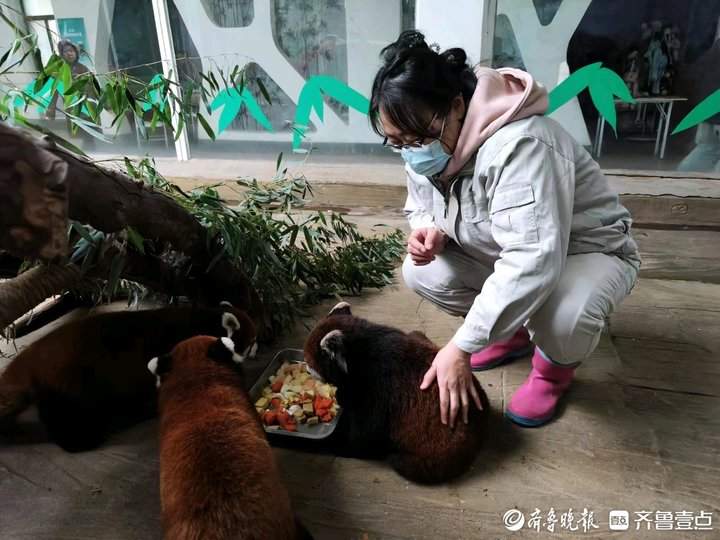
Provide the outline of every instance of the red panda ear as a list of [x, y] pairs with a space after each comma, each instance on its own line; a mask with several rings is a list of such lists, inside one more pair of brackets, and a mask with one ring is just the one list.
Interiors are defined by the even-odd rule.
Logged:
[[336, 329], [329, 332], [320, 340], [320, 348], [328, 355], [331, 360], [335, 362], [342, 372], [347, 373], [348, 369], [344, 348], [343, 339], [343, 335], [341, 331]]
[[233, 334], [239, 330], [241, 326], [239, 320], [233, 313], [229, 312], [224, 312], [222, 315], [222, 326], [226, 331], [229, 338], [233, 336]]
[[329, 316], [336, 315], [352, 315], [351, 311], [351, 307], [349, 303], [343, 301], [335, 305], [329, 312]]
[[208, 357], [221, 362], [236, 363], [238, 364], [243, 362], [245, 357], [235, 352], [235, 345], [232, 339], [225, 336], [214, 341], [210, 346], [208, 350]]
[[164, 354], [164, 355], [157, 357], [151, 359], [148, 363], [148, 367], [149, 371], [158, 377], [170, 371], [171, 361], [171, 354]]

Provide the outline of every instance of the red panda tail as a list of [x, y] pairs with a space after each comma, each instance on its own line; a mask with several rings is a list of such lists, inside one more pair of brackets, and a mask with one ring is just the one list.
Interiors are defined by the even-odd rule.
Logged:
[[17, 358], [15, 358], [0, 375], [0, 429], [11, 426], [14, 422], [17, 416], [31, 405], [34, 399], [34, 395], [31, 383], [28, 377], [24, 376], [24, 372], [16, 362]]

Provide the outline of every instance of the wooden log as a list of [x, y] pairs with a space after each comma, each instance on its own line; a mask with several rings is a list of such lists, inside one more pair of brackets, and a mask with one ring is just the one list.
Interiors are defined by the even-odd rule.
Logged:
[[635, 228], [632, 233], [639, 246], [642, 259], [641, 276], [651, 278], [697, 281], [711, 283], [720, 283], [720, 232], [716, 231], [682, 230], [659, 230], [639, 228]]
[[0, 124], [0, 248], [18, 256], [54, 260], [66, 257], [68, 249], [67, 242], [68, 205], [67, 164], [61, 159], [50, 152], [34, 144], [27, 137], [19, 137], [20, 132]]
[[720, 231], [720, 198], [688, 197], [637, 195], [626, 195], [621, 197], [621, 201], [631, 213], [636, 227], [715, 229]]
[[[153, 240], [158, 255], [173, 250], [188, 257], [190, 272], [183, 276], [189, 290], [211, 302], [226, 300], [243, 309], [247, 309], [262, 327], [267, 326], [267, 318], [258, 294], [243, 271], [226, 258], [221, 258], [207, 271], [220, 246], [220, 239], [208, 237], [208, 232], [192, 214], [164, 193], [131, 178], [120, 171], [100, 167], [85, 157], [79, 156], [57, 146], [48, 139], [37, 139], [20, 130], [0, 123], [0, 247], [22, 257], [38, 257], [47, 261], [67, 254], [67, 219], [79, 221], [106, 233], [118, 233], [130, 226], [144, 238]], [[48, 216], [40, 212], [49, 201], [52, 205]], [[27, 311], [32, 305], [21, 311], [15, 310], [13, 320]]]

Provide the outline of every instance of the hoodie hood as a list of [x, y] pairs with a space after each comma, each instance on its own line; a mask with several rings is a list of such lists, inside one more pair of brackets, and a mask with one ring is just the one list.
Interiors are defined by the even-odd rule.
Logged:
[[534, 115], [544, 114], [549, 104], [547, 91], [541, 84], [537, 83], [529, 73], [518, 69], [510, 68], [493, 69], [485, 67], [478, 67], [474, 70], [477, 77], [477, 85], [468, 105], [462, 128], [453, 154], [441, 176], [445, 178], [456, 175], [474, 155], [481, 145], [499, 129], [508, 123]]
[[76, 57], [75, 63], [78, 63], [80, 54], [78, 47], [71, 41], [67, 39], [63, 39], [58, 42], [57, 47], [59, 54], [62, 56], [67, 48], [71, 48], [75, 51]]

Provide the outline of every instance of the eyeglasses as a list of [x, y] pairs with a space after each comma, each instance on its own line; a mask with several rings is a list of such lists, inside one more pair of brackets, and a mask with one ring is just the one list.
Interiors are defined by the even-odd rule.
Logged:
[[[398, 152], [404, 149], [411, 148], [418, 148], [422, 147], [424, 142], [427, 138], [420, 138], [413, 142], [404, 144], [389, 144], [387, 135], [383, 140], [382, 145], [391, 149], [394, 151]], [[431, 137], [430, 140], [440, 140], [443, 134], [447, 116], [443, 120], [441, 128], [440, 133], [437, 137]], [[437, 117], [437, 113], [435, 113], [432, 118], [428, 126], [428, 131]]]

